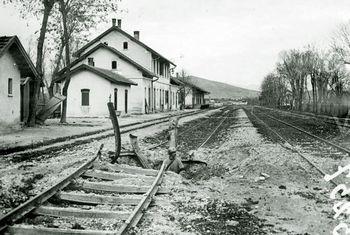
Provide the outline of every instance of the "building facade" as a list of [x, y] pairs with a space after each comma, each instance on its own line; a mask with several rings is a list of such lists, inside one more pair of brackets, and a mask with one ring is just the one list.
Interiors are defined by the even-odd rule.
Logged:
[[0, 37], [0, 132], [2, 132], [9, 128], [19, 127], [21, 123], [26, 123], [29, 115], [30, 92], [33, 87], [33, 81], [40, 78], [32, 62], [24, 49], [16, 35], [11, 37]]
[[177, 76], [176, 78], [171, 78], [171, 82], [178, 84], [179, 90], [179, 95], [180, 101], [179, 101], [184, 108], [201, 108], [202, 105], [206, 104], [205, 100], [205, 96], [211, 93], [209, 92], [197, 85], [193, 78], [191, 80], [191, 76], [185, 77], [187, 78], [182, 78]]
[[[120, 115], [124, 115], [129, 114], [130, 102], [130, 87], [137, 84], [122, 76], [109, 70], [81, 63], [77, 63], [79, 64], [72, 67], [71, 74], [71, 79], [68, 90], [67, 97], [67, 117], [109, 117], [109, 112], [107, 106], [107, 102], [113, 102], [115, 111]], [[55, 82], [64, 82], [65, 76], [63, 75]]]
[[[132, 36], [121, 29], [121, 20], [116, 21], [114, 18], [112, 21], [112, 27], [91, 41], [76, 52], [75, 55], [80, 62], [94, 66], [112, 70], [117, 73], [133, 81], [138, 86], [132, 86], [130, 90], [130, 113], [148, 113], [152, 112], [174, 110], [178, 108], [178, 86], [170, 83], [170, 70], [176, 65], [140, 41], [140, 31], [134, 31], [134, 36]], [[125, 63], [129, 63], [128, 67]], [[81, 60], [82, 56], [85, 59]]]

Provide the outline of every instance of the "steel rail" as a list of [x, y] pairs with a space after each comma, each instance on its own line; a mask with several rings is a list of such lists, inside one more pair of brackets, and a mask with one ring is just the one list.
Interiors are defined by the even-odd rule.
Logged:
[[[264, 125], [265, 127], [277, 136], [285, 143], [289, 144], [288, 148], [286, 144], [281, 144], [279, 141], [279, 143], [282, 147], [290, 150], [298, 154], [303, 159], [313, 167], [320, 173], [324, 176], [328, 174], [325, 172], [319, 167], [311, 160], [297, 149], [288, 141], [283, 137], [276, 131], [271, 128], [268, 124], [254, 114], [253, 111], [250, 111], [251, 115]], [[334, 180], [330, 180], [331, 183], [336, 186], [338, 185]]]
[[0, 234], [4, 233], [7, 228], [15, 222], [39, 206], [53, 196], [59, 191], [64, 188], [71, 183], [72, 180], [82, 175], [85, 171], [93, 166], [93, 162], [101, 156], [101, 151], [104, 145], [101, 144], [95, 156], [85, 163], [72, 173], [53, 186], [41, 193], [32, 198], [11, 211], [0, 218]]
[[[9, 227], [45, 202], [50, 198], [66, 187], [76, 178], [82, 175], [87, 170], [93, 167], [93, 163], [100, 157], [103, 144], [101, 144], [95, 156], [89, 160], [68, 176], [63, 179], [53, 186], [41, 193], [30, 199], [0, 218], [0, 234], [3, 234]], [[156, 178], [151, 187], [144, 196], [138, 205], [125, 223], [123, 224], [119, 234], [126, 234], [126, 231], [132, 227], [136, 226], [145, 211], [148, 207], [160, 187], [159, 187], [165, 172], [165, 162], [163, 162], [162, 166], [158, 173]], [[149, 124], [144, 125], [125, 130], [121, 133], [129, 132], [133, 130], [144, 128], [164, 122], [168, 121], [171, 116], [166, 117], [162, 117], [160, 121], [153, 122]], [[201, 111], [183, 114], [177, 116], [183, 117], [193, 115], [200, 113], [205, 112], [205, 110]]]
[[346, 154], [350, 154], [350, 149], [348, 149], [337, 144], [322, 138], [308, 132], [307, 131], [295, 126], [291, 124], [276, 118], [270, 115], [266, 114], [263, 114], [266, 116], [276, 121], [293, 128], [316, 139], [327, 144], [332, 146], [342, 151], [348, 153]]
[[284, 110], [275, 109], [261, 106], [254, 106], [254, 107], [259, 109], [270, 110], [280, 113], [285, 114], [289, 114], [293, 116], [298, 117], [302, 119], [308, 119], [312, 118], [316, 120], [320, 121], [333, 125], [338, 126], [337, 122], [341, 122], [342, 123], [342, 127], [349, 128], [350, 128], [350, 125], [345, 123], [347, 120], [343, 118], [334, 117], [323, 115], [319, 115], [311, 113], [307, 113], [299, 112]]
[[[41, 145], [35, 148], [23, 151], [24, 150], [15, 151], [3, 156], [4, 157], [10, 157], [18, 155], [21, 157], [31, 156], [34, 154], [43, 154], [49, 151], [53, 151], [74, 145], [80, 145], [88, 143], [94, 140], [98, 140], [108, 138], [114, 135], [114, 133], [107, 133], [113, 130], [109, 129], [101, 132], [90, 135], [83, 136], [76, 138], [74, 138], [68, 141], [60, 141], [55, 143], [51, 143], [47, 145]], [[123, 134], [132, 131], [145, 128], [162, 123], [166, 122], [172, 117], [179, 117], [181, 118], [198, 114], [205, 112], [207, 110], [201, 110], [199, 111], [193, 111], [184, 114], [176, 115], [170, 115], [166, 117], [156, 118], [158, 119], [147, 120], [143, 122], [138, 122], [125, 125], [121, 127], [121, 133]], [[98, 135], [94, 137], [94, 135]], [[133, 128], [126, 128], [131, 127]]]
[[[180, 133], [179, 136], [181, 136], [186, 133], [193, 129], [201, 124], [205, 123], [206, 122], [210, 120], [208, 119], [205, 120], [191, 127], [185, 131]], [[164, 141], [156, 145], [152, 146], [146, 149], [148, 150], [152, 150], [165, 144], [169, 142], [168, 141]]]
[[[186, 130], [180, 133], [179, 132], [179, 136], [181, 136], [185, 134], [204, 123], [210, 121], [210, 117], [207, 118], [203, 117], [206, 119], [201, 122], [200, 122]], [[169, 142], [167, 141], [163, 141], [165, 142], [162, 142], [156, 145], [150, 147], [146, 150], [152, 150], [165, 144]], [[235, 109], [233, 110], [235, 110], [239, 109], [237, 108]], [[218, 117], [221, 118], [225, 118], [223, 117]], [[227, 120], [227, 117], [226, 118]]]
[[165, 159], [158, 173], [156, 178], [148, 191], [144, 196], [140, 202], [129, 217], [123, 224], [116, 234], [124, 235], [122, 234], [127, 234], [128, 231], [136, 226], [142, 217], [158, 190], [164, 175], [166, 166], [165, 163]]
[[[198, 149], [197, 150], [205, 145], [211, 138], [218, 129], [223, 123], [226, 119], [227, 120], [228, 115], [226, 115], [221, 121], [218, 125], [210, 134], [205, 140], [206, 141], [202, 142], [200, 146], [196, 148]], [[237, 109], [232, 110], [232, 112], [237, 110], [240, 108], [235, 108]], [[229, 110], [225, 111], [228, 112], [229, 112]]]

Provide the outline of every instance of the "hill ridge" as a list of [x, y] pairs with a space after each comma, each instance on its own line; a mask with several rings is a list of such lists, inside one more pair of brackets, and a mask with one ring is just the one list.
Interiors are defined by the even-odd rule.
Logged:
[[258, 96], [259, 95], [259, 91], [243, 88], [222, 82], [216, 81], [211, 80], [191, 75], [189, 78], [194, 84], [201, 88], [210, 92], [209, 96], [212, 98], [230, 98], [234, 99], [245, 98], [253, 98]]

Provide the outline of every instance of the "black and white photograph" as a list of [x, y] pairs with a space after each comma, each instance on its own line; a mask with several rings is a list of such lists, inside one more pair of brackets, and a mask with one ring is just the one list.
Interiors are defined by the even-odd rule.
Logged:
[[1, 0], [0, 5], [0, 234], [43, 235], [122, 235], [126, 234], [165, 235], [271, 235], [350, 235], [350, 2], [346, 0], [68, 0]]

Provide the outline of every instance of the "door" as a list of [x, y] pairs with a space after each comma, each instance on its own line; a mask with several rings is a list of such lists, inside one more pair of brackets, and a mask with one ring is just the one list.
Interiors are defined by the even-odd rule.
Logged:
[[125, 113], [128, 113], [128, 90], [125, 90]]
[[114, 109], [117, 110], [118, 98], [117, 99], [118, 95], [118, 89], [115, 88], [114, 91]]

